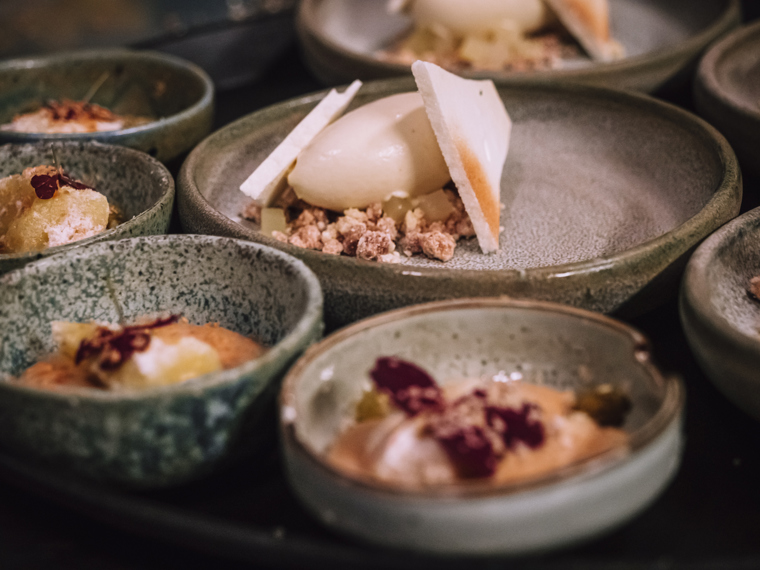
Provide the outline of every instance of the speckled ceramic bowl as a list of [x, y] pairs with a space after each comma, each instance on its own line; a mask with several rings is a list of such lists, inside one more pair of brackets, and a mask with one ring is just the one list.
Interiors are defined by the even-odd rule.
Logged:
[[744, 170], [760, 178], [760, 21], [735, 31], [713, 46], [701, 61], [694, 87], [694, 102], [699, 114], [719, 129], [727, 138], [735, 150]]
[[680, 296], [681, 319], [687, 339], [700, 365], [718, 389], [739, 408], [760, 420], [760, 309], [760, 303], [750, 298], [748, 291], [751, 278], [760, 275], [760, 207], [732, 221], [707, 239], [697, 250], [690, 260], [685, 273]]
[[119, 114], [146, 116], [154, 119], [147, 124], [109, 132], [71, 134], [18, 133], [0, 130], [0, 142], [27, 142], [43, 140], [92, 140], [131, 147], [145, 152], [165, 162], [189, 150], [210, 131], [213, 117], [213, 84], [205, 72], [195, 65], [170, 55], [117, 49], [93, 50], [10, 60], [0, 63], [0, 124], [9, 123], [16, 114], [36, 110], [47, 101], [65, 98], [81, 100], [105, 77], [104, 81], [92, 97], [91, 102], [104, 106]]
[[174, 181], [168, 170], [159, 162], [144, 153], [119, 146], [107, 145], [87, 141], [77, 142], [71, 141], [28, 144], [9, 144], [0, 146], [0, 178], [21, 173], [25, 168], [45, 164], [54, 164], [54, 153], [62, 167], [70, 174], [97, 189], [121, 210], [125, 221], [116, 227], [91, 237], [67, 244], [32, 253], [0, 254], [0, 275], [40, 258], [99, 241], [166, 233], [170, 223], [175, 193]]
[[[151, 236], [98, 244], [62, 253], [0, 277], [0, 376], [0, 443], [15, 453], [53, 468], [115, 483], [139, 487], [165, 486], [196, 478], [236, 456], [253, 451], [264, 437], [274, 436], [274, 398], [282, 373], [309, 344], [321, 337], [322, 328], [322, 294], [317, 279], [300, 261], [273, 249], [252, 243], [209, 236]], [[144, 391], [118, 392], [84, 388], [42, 390], [21, 386], [9, 379], [55, 349], [49, 322], [57, 320], [118, 322], [121, 313], [128, 323], [139, 317], [159, 313], [181, 314], [197, 325], [213, 321], [244, 335], [250, 335], [272, 348], [260, 358], [233, 369], [211, 373], [183, 383]]]
[[[507, 206], [501, 217], [500, 253], [485, 256], [474, 239], [459, 244], [453, 259], [445, 263], [416, 256], [397, 264], [380, 264], [298, 248], [261, 235], [257, 226], [239, 216], [249, 199], [239, 191], [239, 185], [323, 96], [324, 92], [285, 102], [249, 115], [211, 135], [193, 151], [183, 166], [178, 181], [179, 214], [186, 231], [246, 238], [280, 248], [304, 260], [320, 277], [326, 297], [327, 326], [341, 325], [378, 312], [410, 304], [455, 297], [511, 295], [561, 302], [599, 311], [643, 312], [673, 293], [692, 247], [739, 212], [742, 186], [736, 158], [724, 138], [704, 122], [688, 113], [645, 96], [585, 86], [567, 84], [550, 86], [503, 86], [498, 89], [514, 122], [510, 150], [503, 174], [501, 200]], [[391, 94], [416, 89], [411, 79], [398, 79], [366, 84], [355, 99], [354, 107]]]
[[[664, 378], [650, 362], [646, 338], [626, 325], [601, 315], [550, 303], [496, 299], [465, 299], [410, 307], [379, 315], [337, 332], [306, 352], [285, 378], [280, 400], [281, 429], [287, 476], [298, 497], [322, 523], [335, 530], [379, 545], [444, 554], [519, 554], [570, 544], [611, 530], [639, 512], [657, 497], [678, 469], [682, 440], [683, 386], [678, 379]], [[356, 405], [370, 384], [368, 373], [378, 357], [391, 355], [411, 361], [426, 369], [442, 385], [452, 378], [490, 377], [499, 373], [562, 389], [576, 389], [609, 382], [627, 391], [634, 405], [623, 427], [629, 434], [629, 448], [615, 448], [532, 481], [495, 486], [480, 482], [414, 491], [347, 476], [326, 463], [324, 456], [339, 432], [353, 419]]]
[[[738, 0], [610, 0], [612, 35], [625, 46], [627, 57], [616, 62], [594, 63], [588, 60], [571, 62], [566, 69], [525, 74], [512, 72], [464, 73], [469, 76], [490, 77], [501, 83], [516, 82], [577, 81], [610, 87], [631, 89], [652, 92], [671, 80], [682, 80], [689, 76], [698, 57], [707, 46], [740, 23], [740, 4]], [[344, 83], [356, 78], [375, 79], [411, 73], [410, 67], [381, 61], [377, 52], [391, 43], [410, 26], [411, 22], [406, 16], [387, 14], [385, 2], [370, 0], [303, 0], [298, 8], [297, 29], [307, 63], [316, 75], [328, 85]]]

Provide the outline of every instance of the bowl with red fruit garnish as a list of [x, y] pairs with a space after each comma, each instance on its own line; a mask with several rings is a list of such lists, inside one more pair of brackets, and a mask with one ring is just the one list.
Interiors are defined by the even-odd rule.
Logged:
[[677, 378], [663, 376], [651, 361], [646, 338], [629, 326], [599, 314], [542, 301], [483, 298], [421, 304], [378, 315], [339, 331], [308, 350], [286, 376], [280, 398], [280, 422], [287, 478], [299, 499], [318, 520], [334, 531], [381, 546], [447, 555], [522, 554], [573, 544], [610, 531], [646, 508], [663, 491], [679, 467], [682, 442], [683, 385]]

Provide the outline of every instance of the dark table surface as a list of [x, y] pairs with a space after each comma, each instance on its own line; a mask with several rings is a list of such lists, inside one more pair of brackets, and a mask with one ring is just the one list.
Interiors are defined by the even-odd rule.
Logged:
[[[183, 489], [125, 497], [137, 504], [148, 504], [173, 511], [178, 529], [184, 522], [209, 535], [197, 522], [222, 521], [250, 531], [256, 540], [246, 548], [224, 547], [224, 537], [207, 541], [161, 536], [151, 525], [120, 518], [119, 509], [90, 509], [73, 494], [56, 496], [50, 489], [50, 474], [43, 474], [42, 482], [24, 474], [24, 466], [0, 460], [0, 570], [28, 569], [145, 570], [295, 566], [355, 567], [359, 561], [374, 567], [454, 567], [466, 562], [427, 559], [369, 548], [335, 537], [318, 527], [300, 507], [284, 484], [274, 448], [255, 460]], [[652, 339], [655, 358], [664, 370], [682, 376], [687, 387], [686, 446], [679, 474], [659, 500], [631, 522], [607, 536], [588, 544], [542, 557], [514, 560], [467, 561], [466, 566], [484, 568], [760, 568], [760, 424], [738, 411], [716, 391], [696, 365], [680, 327], [675, 297], [654, 311], [629, 321]], [[259, 82], [218, 94], [216, 128], [265, 105], [322, 88], [306, 71], [294, 47]], [[760, 180], [745, 180], [744, 211], [760, 204]], [[760, 0], [745, 1], [746, 19], [760, 18]], [[690, 108], [688, 89], [663, 97]]]

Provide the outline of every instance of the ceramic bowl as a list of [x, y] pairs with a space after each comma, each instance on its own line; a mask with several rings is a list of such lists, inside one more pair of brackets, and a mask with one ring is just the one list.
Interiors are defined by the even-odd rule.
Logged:
[[0, 275], [40, 258], [96, 242], [144, 235], [163, 234], [168, 230], [175, 196], [174, 180], [165, 166], [144, 153], [123, 147], [84, 141], [78, 142], [71, 141], [30, 144], [9, 144], [0, 146], [0, 178], [20, 173], [27, 167], [54, 163], [54, 153], [62, 167], [74, 177], [96, 188], [121, 210], [125, 221], [116, 227], [82, 240], [32, 253], [0, 254]]
[[131, 147], [146, 152], [164, 163], [189, 150], [210, 131], [213, 117], [213, 84], [205, 72], [195, 65], [170, 55], [117, 49], [93, 50], [10, 60], [0, 63], [0, 124], [9, 123], [16, 114], [35, 110], [47, 101], [64, 99], [83, 100], [91, 90], [106, 78], [91, 98], [91, 102], [104, 106], [119, 114], [146, 116], [155, 119], [146, 124], [109, 132], [66, 134], [19, 133], [0, 130], [0, 142], [23, 142], [65, 140], [91, 140]]
[[[0, 412], [0, 444], [16, 454], [58, 471], [133, 487], [159, 487], [197, 478], [241, 454], [250, 453], [267, 437], [274, 437], [274, 398], [282, 373], [308, 345], [320, 337], [322, 329], [322, 296], [317, 279], [303, 263], [283, 253], [258, 244], [214, 237], [174, 235], [145, 237], [102, 243], [69, 251], [29, 265], [0, 278]], [[243, 335], [251, 335], [271, 348], [262, 357], [233, 369], [211, 373], [183, 383], [141, 391], [110, 391], [87, 388], [42, 390], [20, 385], [9, 379], [55, 349], [49, 324], [55, 320], [119, 322], [121, 314], [128, 323], [141, 316], [161, 313], [181, 314], [196, 324], [216, 322]]]
[[[646, 339], [625, 324], [597, 314], [550, 303], [501, 299], [464, 299], [405, 308], [368, 319], [335, 333], [307, 351], [286, 376], [280, 398], [281, 429], [287, 477], [297, 496], [322, 523], [335, 530], [376, 544], [440, 554], [519, 554], [570, 544], [610, 530], [641, 511], [658, 496], [678, 469], [682, 443], [683, 386], [678, 379], [664, 378], [650, 362]], [[519, 374], [524, 380], [563, 389], [575, 389], [606, 382], [626, 388], [634, 406], [623, 427], [630, 436], [627, 454], [620, 447], [566, 467], [537, 480], [499, 486], [477, 483], [413, 491], [347, 476], [324, 461], [325, 453], [347, 422], [353, 421], [356, 405], [370, 384], [368, 373], [378, 357], [392, 355], [418, 364], [444, 385], [447, 379]]]
[[760, 21], [735, 31], [712, 47], [701, 61], [694, 86], [694, 103], [699, 114], [719, 129], [727, 138], [735, 150], [744, 170], [760, 178]]
[[756, 208], [729, 223], [707, 239], [697, 250], [690, 260], [685, 273], [680, 296], [680, 314], [686, 337], [699, 363], [712, 382], [731, 402], [760, 421], [760, 378], [757, 373], [760, 362], [760, 303], [749, 296], [748, 289], [751, 278], [760, 275], [760, 208]]
[[[738, 0], [699, 0], [688, 2], [680, 0], [610, 0], [612, 35], [623, 44], [628, 55], [622, 60], [608, 63], [576, 62], [565, 69], [526, 74], [512, 72], [464, 73], [469, 76], [487, 76], [498, 82], [544, 81], [579, 81], [603, 86], [652, 92], [673, 79], [683, 79], [691, 73], [696, 59], [709, 44], [740, 23], [740, 4]], [[400, 15], [391, 15], [386, 12], [386, 3], [372, 0], [302, 0], [297, 17], [297, 31], [307, 63], [318, 78], [329, 85], [345, 83], [356, 78], [373, 79], [409, 74], [410, 67], [382, 61], [376, 53], [391, 43], [411, 25], [410, 19]]]
[[[735, 156], [723, 137], [705, 122], [684, 111], [645, 96], [571, 84], [540, 86], [502, 86], [498, 90], [515, 124], [502, 180], [501, 202], [507, 206], [501, 217], [501, 251], [494, 255], [483, 255], [474, 239], [458, 246], [453, 259], [445, 263], [421, 257], [405, 258], [398, 264], [380, 264], [298, 248], [261, 235], [258, 226], [241, 218], [240, 213], [249, 201], [238, 186], [323, 96], [323, 92], [275, 105], [243, 118], [208, 137], [189, 156], [178, 177], [178, 207], [185, 231], [245, 238], [278, 247], [304, 260], [317, 273], [325, 290], [327, 326], [342, 325], [378, 312], [410, 304], [456, 297], [509, 295], [561, 302], [602, 312], [623, 311], [632, 314], [643, 312], [676, 292], [679, 278], [692, 247], [738, 213], [741, 199], [741, 178]], [[366, 84], [355, 98], [354, 107], [391, 94], [416, 89], [412, 80], [398, 79]]]

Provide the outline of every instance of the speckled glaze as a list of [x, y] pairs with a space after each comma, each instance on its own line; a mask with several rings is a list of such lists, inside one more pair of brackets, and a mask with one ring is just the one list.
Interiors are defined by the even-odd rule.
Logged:
[[760, 177], [760, 21], [735, 31], [712, 47], [701, 61], [694, 86], [694, 103], [699, 114], [719, 129], [727, 138], [735, 150], [745, 171]]
[[[630, 314], [646, 310], [676, 291], [678, 279], [693, 246], [738, 213], [742, 191], [741, 176], [734, 153], [720, 134], [695, 116], [646, 96], [570, 84], [551, 86], [503, 86], [498, 89], [514, 122], [511, 144], [502, 179], [502, 232], [499, 254], [483, 255], [474, 239], [460, 243], [453, 259], [445, 263], [417, 256], [396, 264], [380, 264], [298, 248], [261, 235], [256, 225], [239, 217], [248, 200], [238, 186], [323, 96], [323, 92], [276, 105], [243, 118], [207, 138], [188, 157], [177, 180], [180, 220], [187, 231], [245, 238], [278, 247], [304, 260], [320, 276], [326, 299], [327, 326], [342, 325], [371, 314], [410, 304], [455, 297], [508, 295], [555, 301], [604, 312], [625, 311]], [[399, 79], [365, 84], [354, 102], [354, 107], [387, 95], [415, 89], [413, 80]]]
[[[335, 333], [307, 351], [286, 376], [280, 398], [282, 443], [288, 479], [296, 494], [322, 523], [337, 531], [375, 544], [442, 554], [519, 554], [570, 544], [610, 530], [635, 515], [656, 498], [676, 472], [680, 461], [683, 388], [679, 379], [663, 377], [651, 363], [646, 338], [628, 326], [598, 314], [549, 303], [500, 299], [464, 299], [410, 307], [376, 316]], [[629, 453], [616, 449], [557, 471], [537, 480], [494, 487], [481, 482], [415, 491], [341, 474], [324, 461], [324, 453], [353, 417], [364, 390], [370, 388], [369, 372], [378, 357], [392, 355], [411, 361], [426, 369], [441, 384], [460, 377], [491, 377], [498, 373], [562, 389], [576, 389], [605, 382], [624, 387], [634, 404], [623, 428], [629, 433]]]
[[[196, 478], [240, 454], [252, 452], [264, 437], [274, 436], [273, 400], [282, 374], [297, 355], [322, 335], [322, 296], [317, 278], [299, 261], [283, 253], [258, 244], [216, 237], [171, 235], [136, 238], [82, 247], [29, 265], [0, 278], [0, 377], [0, 443], [14, 452], [56, 468], [115, 483], [140, 487], [164, 486]], [[213, 321], [244, 335], [250, 335], [272, 348], [263, 357], [233, 369], [209, 374], [184, 383], [146, 391], [116, 392], [72, 387], [55, 391], [22, 387], [9, 379], [54, 349], [50, 321], [57, 320], [118, 322], [120, 311], [128, 322], [146, 314], [181, 314], [197, 325]]]
[[111, 132], [68, 134], [19, 133], [0, 131], [0, 142], [13, 143], [47, 140], [91, 140], [131, 147], [146, 152], [164, 163], [189, 150], [210, 131], [213, 118], [213, 84], [205, 72], [195, 65], [170, 55], [117, 49], [78, 51], [46, 56], [10, 60], [0, 63], [0, 123], [9, 123], [15, 114], [35, 110], [48, 100], [67, 98], [81, 101], [106, 72], [110, 75], [90, 100], [117, 113], [153, 117], [153, 121], [143, 125]]
[[[603, 86], [653, 92], [669, 82], [681, 83], [690, 77], [699, 56], [707, 46], [741, 23], [740, 0], [610, 0], [612, 35], [626, 47], [627, 57], [616, 62], [575, 64], [565, 69], [531, 73], [499, 72], [464, 72], [469, 77], [489, 77], [500, 83], [576, 81]], [[375, 53], [393, 41], [411, 24], [405, 16], [387, 14], [385, 3], [357, 0], [304, 0], [300, 3], [297, 19], [297, 29], [307, 64], [326, 85], [340, 84], [355, 79], [376, 79], [410, 74], [408, 66], [381, 61]]]
[[116, 227], [82, 240], [32, 253], [0, 254], [0, 275], [38, 259], [96, 242], [146, 235], [164, 234], [168, 229], [172, 213], [175, 193], [174, 179], [164, 165], [144, 153], [123, 147], [86, 141], [76, 142], [72, 141], [29, 144], [7, 144], [0, 147], [0, 178], [20, 173], [27, 167], [54, 163], [53, 151], [66, 172], [88, 184], [106, 196], [110, 202], [121, 209], [125, 221]]
[[680, 295], [680, 311], [683, 328], [693, 352], [705, 372], [718, 389], [739, 408], [760, 420], [760, 319], [760, 303], [751, 299], [747, 293], [750, 279], [760, 274], [760, 208], [756, 208], [727, 224], [704, 242], [693, 255], [686, 269]]

